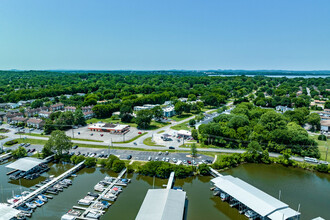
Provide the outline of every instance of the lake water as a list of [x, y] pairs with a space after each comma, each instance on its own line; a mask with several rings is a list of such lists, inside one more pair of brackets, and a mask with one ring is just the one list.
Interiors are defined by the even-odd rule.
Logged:
[[[330, 219], [329, 205], [330, 197], [330, 175], [313, 173], [299, 169], [291, 168], [286, 168], [280, 165], [267, 165], [245, 164], [236, 168], [228, 170], [222, 174], [231, 175], [242, 179], [277, 198], [280, 189], [282, 192], [281, 200], [290, 205], [291, 208], [297, 210], [298, 204], [300, 204], [302, 214], [301, 219], [310, 219], [314, 217], [320, 216], [326, 219]], [[226, 202], [222, 202], [219, 197], [214, 197], [212, 194], [210, 181], [212, 177], [206, 176], [196, 176], [183, 179], [177, 179], [174, 185], [183, 187], [187, 194], [189, 202], [187, 219], [192, 220], [199, 220], [207, 217], [207, 219], [248, 219], [238, 213], [237, 209], [231, 208]], [[115, 176], [116, 174], [102, 169], [86, 168], [76, 173], [79, 175], [73, 179], [73, 185], [57, 195], [45, 205], [41, 208], [37, 208], [31, 219], [38, 219], [57, 220], [74, 205], [78, 205], [77, 201], [85, 196], [87, 192], [92, 191], [95, 184], [107, 175]], [[132, 182], [126, 187], [115, 202], [101, 219], [117, 219], [124, 220], [135, 219], [141, 205], [148, 189], [153, 188], [153, 178], [134, 174], [128, 174], [127, 177], [132, 179]], [[6, 169], [3, 163], [0, 167], [1, 201], [5, 202], [7, 198], [11, 196], [13, 189], [18, 194], [20, 190], [19, 181], [9, 181], [6, 175]], [[47, 175], [58, 174], [62, 173], [72, 165], [53, 164], [50, 171]], [[32, 181], [21, 180], [23, 191], [47, 177], [41, 177], [36, 180]], [[163, 184], [167, 184], [167, 180], [155, 178], [155, 188], [161, 188]]]

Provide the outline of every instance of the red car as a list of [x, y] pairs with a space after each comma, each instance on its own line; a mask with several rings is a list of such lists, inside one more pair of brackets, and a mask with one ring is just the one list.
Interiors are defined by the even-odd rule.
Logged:
[[138, 132], [138, 134], [142, 134], [142, 132]]
[[101, 137], [103, 137], [103, 134], [100, 134]]
[[186, 161], [188, 162], [186, 163], [191, 164], [191, 161], [189, 160]]

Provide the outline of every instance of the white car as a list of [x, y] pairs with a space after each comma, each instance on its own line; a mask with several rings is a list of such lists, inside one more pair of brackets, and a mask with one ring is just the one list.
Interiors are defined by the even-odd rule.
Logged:
[[151, 161], [152, 159], [152, 157], [150, 155], [148, 158], [148, 161]]

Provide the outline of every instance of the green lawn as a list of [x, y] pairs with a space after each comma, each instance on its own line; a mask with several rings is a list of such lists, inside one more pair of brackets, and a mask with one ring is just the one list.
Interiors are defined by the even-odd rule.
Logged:
[[169, 118], [175, 121], [179, 121], [178, 122], [190, 117], [194, 115], [191, 113], [190, 113], [186, 114], [188, 113], [184, 113], [180, 115], [176, 115], [172, 117]]
[[161, 128], [170, 124], [171, 123], [166, 123], [154, 121], [152, 121], [149, 128], [145, 130], [155, 130]]
[[9, 136], [0, 135], [0, 140], [7, 138]]
[[178, 130], [190, 130], [188, 126], [187, 127], [187, 122], [184, 122], [173, 126], [171, 126], [171, 129]]
[[[24, 135], [30, 136], [43, 137], [48, 137], [49, 139], [50, 135], [46, 135], [33, 133], [22, 133], [22, 137]], [[98, 142], [102, 142], [104, 141], [98, 140], [87, 139], [79, 138], [69, 138], [72, 140], [83, 141]]]
[[156, 143], [152, 141], [152, 137], [150, 137], [146, 138], [143, 142], [145, 145], [152, 146], [159, 146], [164, 147], [161, 145], [156, 145]]
[[137, 139], [146, 134], [148, 133], [146, 132], [144, 133], [143, 133], [127, 141], [121, 142], [112, 142], [115, 143], [129, 143], [136, 140]]
[[157, 134], [160, 134], [166, 131], [162, 130], [160, 131], [158, 131]]
[[[329, 143], [330, 141], [329, 139], [326, 143], [326, 141], [321, 141], [317, 139], [319, 137], [316, 135], [308, 135], [312, 138], [318, 143], [318, 147], [321, 154], [320, 160], [325, 160], [327, 149], [327, 145], [330, 149]], [[329, 163], [330, 161], [330, 150], [329, 148], [327, 160]]]

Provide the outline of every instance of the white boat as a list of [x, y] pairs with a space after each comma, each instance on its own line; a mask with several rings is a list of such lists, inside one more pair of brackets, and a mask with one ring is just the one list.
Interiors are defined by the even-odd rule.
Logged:
[[44, 202], [39, 199], [38, 199], [34, 201], [34, 205], [35, 204], [39, 207], [45, 204], [44, 203]]
[[254, 211], [250, 210], [249, 210], [245, 212], [245, 216], [249, 218], [250, 219], [251, 219], [257, 215]]
[[28, 202], [24, 204], [29, 208], [34, 209], [38, 206], [36, 204], [30, 203]]
[[38, 197], [41, 201], [46, 202], [48, 201], [47, 197], [43, 195], [38, 195]]
[[76, 218], [77, 217], [68, 214], [64, 214], [61, 218], [61, 220], [75, 220]]
[[222, 201], [223, 201], [227, 200], [229, 196], [227, 195], [229, 194], [224, 193], [220, 193], [220, 197]]
[[98, 183], [98, 184], [95, 185], [94, 188], [95, 191], [103, 192], [105, 189], [104, 185]]
[[98, 219], [101, 217], [101, 214], [97, 212], [92, 211], [88, 212], [88, 214], [86, 216], [87, 218]]
[[82, 205], [86, 205], [86, 206], [90, 205], [92, 201], [84, 199], [80, 199], [78, 202], [78, 204]]

